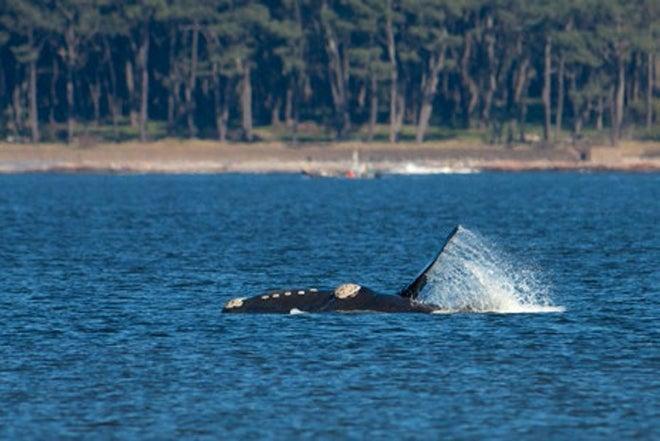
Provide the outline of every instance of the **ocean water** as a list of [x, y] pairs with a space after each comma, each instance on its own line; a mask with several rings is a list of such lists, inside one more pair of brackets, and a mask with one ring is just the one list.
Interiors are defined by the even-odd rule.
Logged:
[[[122, 438], [157, 439], [361, 439], [369, 437], [396, 439], [660, 439], [660, 174], [484, 173], [468, 175], [402, 176], [363, 181], [315, 180], [292, 175], [146, 176], [78, 175], [0, 175], [0, 439]], [[467, 234], [447, 260], [425, 299], [451, 307], [472, 306], [475, 312], [422, 315], [353, 314], [221, 315], [220, 308], [230, 298], [285, 287], [332, 287], [343, 282], [357, 282], [382, 292], [397, 292], [434, 256], [455, 224], [463, 225]]]

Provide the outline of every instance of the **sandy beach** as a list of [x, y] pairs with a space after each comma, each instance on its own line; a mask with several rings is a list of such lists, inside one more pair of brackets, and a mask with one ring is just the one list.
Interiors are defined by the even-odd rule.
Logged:
[[617, 147], [595, 145], [587, 149], [568, 147], [542, 149], [528, 146], [507, 147], [483, 145], [466, 145], [465, 141], [428, 142], [423, 144], [405, 143], [400, 144], [347, 142], [292, 145], [276, 142], [254, 143], [220, 143], [212, 141], [168, 139], [149, 143], [100, 144], [85, 148], [68, 146], [63, 144], [0, 144], [0, 173], [51, 172], [178, 173], [217, 173], [230, 172], [253, 173], [290, 173], [333, 174], [342, 173], [354, 167], [357, 154], [359, 167], [378, 173], [418, 173], [483, 171], [584, 170], [660, 171], [660, 142], [623, 142]]

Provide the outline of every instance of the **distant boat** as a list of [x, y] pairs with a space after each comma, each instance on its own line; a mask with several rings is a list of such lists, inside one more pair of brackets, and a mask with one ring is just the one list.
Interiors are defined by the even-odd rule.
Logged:
[[372, 179], [381, 177], [380, 173], [370, 169], [367, 164], [360, 161], [358, 151], [353, 151], [352, 160], [352, 164], [348, 169], [332, 171], [320, 169], [318, 170], [302, 170], [301, 173], [305, 176], [316, 178], [333, 178], [356, 179]]

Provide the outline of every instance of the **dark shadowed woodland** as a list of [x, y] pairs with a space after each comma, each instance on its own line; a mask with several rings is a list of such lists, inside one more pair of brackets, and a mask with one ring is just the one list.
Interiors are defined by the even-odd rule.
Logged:
[[508, 0], [282, 0], [278, 1], [104, 0], [4, 0], [0, 5], [0, 135], [12, 142], [69, 141], [86, 135], [114, 141], [168, 137], [252, 141], [269, 132], [275, 139], [296, 142], [351, 139], [397, 142], [405, 137], [417, 141], [464, 132], [481, 133], [489, 143], [534, 142], [543, 147], [588, 136], [606, 137], [615, 145], [621, 138], [660, 139], [657, 126], [660, 102], [656, 78], [660, 69], [660, 3], [656, 0]]

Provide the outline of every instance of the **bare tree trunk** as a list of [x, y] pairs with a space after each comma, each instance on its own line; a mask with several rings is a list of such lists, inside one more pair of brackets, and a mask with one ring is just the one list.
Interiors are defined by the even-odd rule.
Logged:
[[138, 123], [138, 115], [136, 111], [136, 99], [135, 86], [134, 69], [133, 65], [130, 60], [127, 60], [125, 67], [126, 84], [127, 88], [129, 109], [129, 116], [131, 127], [137, 128], [139, 124]]
[[346, 47], [342, 58], [341, 69], [342, 70], [341, 74], [343, 86], [342, 85], [343, 91], [344, 101], [342, 116], [342, 130], [344, 136], [351, 130], [351, 119], [349, 97], [350, 91], [349, 87], [350, 69], [350, 59]]
[[399, 134], [401, 131], [403, 125], [404, 119], [406, 112], [406, 97], [405, 90], [400, 90], [397, 95], [396, 100], [397, 113], [396, 117], [395, 126], [395, 133]]
[[641, 83], [642, 83], [641, 78], [643, 61], [642, 52], [637, 52], [634, 56], [634, 64], [632, 77], [630, 83], [631, 83], [630, 88], [631, 90], [629, 96], [631, 102], [637, 103], [640, 97]]
[[100, 122], [100, 104], [101, 90], [99, 81], [98, 74], [95, 73], [95, 77], [93, 82], [90, 82], [89, 87], [90, 98], [93, 106], [94, 122], [93, 122], [95, 126], [98, 126]]
[[615, 103], [614, 138], [616, 143], [620, 140], [622, 132], [625, 92], [625, 67], [623, 58], [619, 56], [618, 63], [618, 68], [617, 83]]
[[[292, 72], [288, 79], [285, 97], [284, 120], [286, 127], [290, 130], [291, 140], [295, 145], [298, 140], [299, 105], [299, 98], [300, 92], [305, 86], [299, 72]], [[279, 97], [276, 100], [278, 112], [278, 119], [280, 115], [281, 101]]]
[[[443, 79], [442, 84], [442, 95], [446, 97], [450, 97], [453, 104], [450, 118], [451, 125], [457, 126], [459, 124], [457, 117], [459, 113], [458, 110], [462, 108], [461, 123], [467, 127], [474, 127], [474, 123], [473, 112], [470, 112], [469, 105], [465, 106], [465, 88], [461, 88], [458, 84], [454, 84], [453, 88], [449, 88], [449, 78], [451, 74], [447, 73], [442, 75]], [[477, 90], [477, 100], [474, 104], [477, 104], [479, 95]], [[480, 125], [480, 124], [477, 118], [477, 124]]]
[[570, 99], [572, 107], [573, 118], [572, 123], [573, 123], [573, 127], [572, 138], [574, 143], [577, 137], [577, 133], [581, 127], [580, 114], [581, 110], [580, 109], [581, 105], [579, 101], [578, 102], [579, 97], [577, 93], [577, 72], [571, 71], [567, 76], [569, 81], [568, 82], [568, 95]]
[[73, 67], [69, 65], [67, 68], [67, 74], [66, 91], [68, 112], [67, 119], [67, 142], [71, 143], [73, 139], [74, 135], [75, 127], [75, 112], [74, 105], [75, 107], [74, 95], [73, 72]]
[[[167, 95], [167, 132], [170, 136], [174, 133], [176, 113], [176, 108], [178, 92], [178, 82], [177, 67], [175, 59], [175, 50], [177, 42], [178, 31], [176, 27], [170, 27], [168, 35], [168, 75], [166, 83]], [[216, 49], [216, 45], [214, 36], [209, 36], [208, 39], [210, 45], [209, 52], [212, 53]], [[213, 71], [212, 75], [215, 82], [217, 72], [217, 68], [215, 62], [212, 67]]]
[[471, 55], [473, 43], [473, 38], [472, 33], [468, 32], [465, 37], [464, 48], [460, 64], [460, 72], [462, 81], [464, 86], [469, 92], [469, 99], [467, 105], [464, 110], [464, 116], [467, 128], [472, 127], [472, 116], [478, 103], [479, 91], [478, 85], [470, 75], [470, 67], [469, 63]]
[[596, 112], [596, 130], [598, 131], [602, 131], [603, 127], [604, 102], [604, 100], [602, 96], [598, 97]]
[[29, 89], [30, 124], [31, 126], [31, 138], [33, 143], [38, 143], [40, 140], [40, 135], [38, 119], [37, 89], [37, 60], [30, 60], [29, 67], [30, 74]]
[[1, 62], [0, 65], [0, 109], [5, 109], [5, 97], [10, 98], [7, 81], [6, 79], [5, 68]]
[[444, 65], [445, 55], [445, 49], [443, 46], [438, 53], [431, 56], [429, 63], [429, 74], [424, 83], [422, 93], [420, 110], [416, 134], [416, 142], [420, 143], [423, 142], [425, 134], [427, 130], [433, 108], [433, 101], [436, 94], [439, 74]]
[[347, 84], [348, 80], [345, 76], [344, 61], [341, 56], [337, 42], [332, 34], [326, 38], [326, 45], [329, 56], [329, 73], [331, 85], [331, 89], [334, 103], [337, 121], [336, 125], [339, 138], [345, 136], [350, 129], [350, 119], [348, 107]]
[[243, 76], [241, 86], [241, 101], [242, 121], [243, 135], [245, 140], [249, 142], [253, 141], [252, 126], [252, 99], [251, 76], [249, 61], [244, 60], [242, 64], [242, 70]]
[[117, 127], [118, 118], [119, 114], [117, 100], [117, 81], [115, 69], [112, 55], [110, 45], [107, 38], [103, 38], [104, 43], [106, 63], [108, 64], [108, 70], [110, 81], [110, 89], [107, 88], [107, 99], [113, 127]]
[[608, 100], [610, 116], [610, 141], [612, 146], [616, 146], [617, 142], [616, 131], [616, 124], [615, 122], [617, 118], [616, 113], [616, 105], [615, 105], [617, 93], [617, 86], [614, 84], [612, 84]]
[[220, 117], [222, 102], [221, 81], [219, 75], [217, 64], [216, 62], [213, 62], [211, 66], [211, 72], [213, 88], [214, 119], [216, 124], [217, 138], [222, 141], [220, 134], [220, 127], [221, 119]]
[[387, 43], [388, 55], [390, 66], [390, 104], [389, 121], [390, 125], [389, 130], [389, 141], [393, 143], [397, 142], [400, 126], [397, 122], [400, 110], [397, 104], [399, 100], [397, 88], [398, 88], [398, 67], [396, 57], [396, 50], [392, 17], [392, 0], [388, 0], [387, 5], [386, 31], [387, 35]]
[[495, 37], [489, 32], [493, 27], [493, 18], [491, 14], [486, 17], [486, 38], [486, 48], [488, 63], [488, 86], [484, 95], [482, 113], [481, 117], [482, 121], [482, 125], [489, 126], [490, 124], [490, 116], [494, 94], [497, 88], [497, 75], [495, 49]]
[[271, 111], [271, 125], [276, 128], [282, 127], [282, 122], [280, 117], [281, 105], [281, 101], [280, 96], [275, 96], [277, 97], [272, 98]]
[[297, 144], [298, 142], [298, 136], [299, 114], [299, 108], [298, 101], [297, 99], [295, 105], [294, 103], [293, 118], [293, 123], [291, 128], [292, 136], [292, 140], [293, 144]]
[[573, 142], [577, 141], [580, 137], [583, 123], [582, 113], [578, 111], [574, 118], [575, 118], [573, 134]]
[[507, 138], [507, 144], [509, 145], [514, 143], [515, 139], [515, 134], [517, 130], [517, 122], [515, 118], [510, 118], [508, 129]]
[[360, 114], [363, 110], [366, 102], [367, 90], [367, 82], [365, 81], [361, 81], [360, 84], [359, 90], [357, 96], [357, 109]]
[[564, 100], [565, 90], [564, 81], [565, 77], [564, 73], [565, 69], [565, 58], [563, 54], [560, 55], [558, 70], [557, 75], [557, 111], [555, 121], [555, 142], [558, 142], [561, 136], [563, 114]]
[[0, 108], [4, 108], [4, 98], [7, 91], [7, 87], [5, 75], [5, 71], [4, 67], [1, 62], [0, 65]]
[[653, 102], [654, 80], [654, 75], [655, 55], [650, 52], [647, 55], [648, 59], [647, 66], [647, 80], [646, 103], [646, 125], [647, 129], [651, 129], [653, 124]]
[[179, 117], [181, 113], [180, 93], [180, 79], [177, 73], [172, 71], [169, 75], [167, 110], [167, 130], [169, 134], [173, 134]]
[[140, 116], [139, 122], [140, 132], [140, 141], [144, 143], [147, 139], [148, 106], [149, 81], [148, 64], [150, 36], [149, 22], [145, 20], [142, 30], [141, 43], [138, 55], [138, 61], [141, 73], [141, 93]]
[[56, 58], [53, 56], [50, 87], [49, 108], [49, 125], [51, 126], [51, 130], [54, 131], [56, 123], [55, 112], [56, 108], [58, 104], [57, 91], [57, 83], [59, 76], [59, 66]]
[[579, 109], [575, 109], [575, 121], [573, 127], [573, 142], [576, 142], [582, 135], [582, 126], [584, 118], [583, 117], [583, 112]]
[[193, 97], [193, 93], [195, 88], [197, 71], [198, 52], [199, 30], [199, 26], [195, 24], [192, 30], [191, 58], [190, 61], [190, 69], [188, 81], [186, 85], [185, 91], [186, 109], [187, 123], [189, 135], [190, 138], [195, 138], [197, 130], [195, 126], [194, 117], [195, 107]]
[[[292, 73], [286, 99], [289, 110], [286, 123], [291, 129], [293, 143], [297, 145], [298, 139], [298, 128], [300, 116], [300, 103], [306, 101], [311, 97], [312, 93], [309, 78], [305, 73], [305, 68], [299, 68]], [[304, 36], [304, 30], [301, 6], [301, 0], [294, 0], [294, 8], [295, 22], [300, 35]], [[305, 53], [306, 41], [304, 37], [298, 38], [294, 46], [297, 57], [303, 61], [305, 58]], [[293, 118], [291, 122], [291, 115]]]
[[[328, 71], [335, 113], [337, 136], [341, 138], [347, 134], [350, 130], [350, 115], [348, 105], [348, 58], [345, 52], [347, 48], [340, 49], [339, 42], [331, 26], [324, 24], [325, 42], [326, 52], [328, 56]], [[325, 1], [322, 7], [324, 10], [328, 7]]]
[[172, 134], [174, 130], [175, 108], [173, 92], [171, 87], [167, 88], [170, 89], [167, 98], [167, 133]]
[[491, 71], [488, 76], [488, 88], [485, 94], [481, 120], [483, 126], [487, 126], [490, 124], [491, 114], [493, 99], [497, 86], [497, 78], [495, 72]]
[[527, 104], [527, 98], [528, 97], [524, 96], [521, 103], [520, 108], [520, 115], [519, 119], [520, 123], [519, 128], [520, 132], [519, 133], [519, 139], [521, 143], [526, 143], [526, 130]]
[[293, 100], [294, 90], [293, 90], [295, 82], [292, 79], [286, 90], [285, 113], [285, 123], [288, 128], [291, 128], [293, 125]]
[[67, 67], [67, 74], [66, 91], [68, 111], [67, 120], [67, 142], [71, 143], [73, 140], [75, 128], [75, 114], [74, 77], [74, 69], [77, 58], [77, 49], [78, 39], [72, 26], [68, 26], [65, 31], [64, 36], [66, 44], [65, 60]]
[[[419, 117], [423, 99], [421, 91], [422, 88], [413, 89], [409, 96], [410, 103], [407, 114], [404, 116], [404, 120], [407, 120], [409, 124], [413, 125], [417, 125], [419, 121]], [[426, 84], [424, 77], [422, 80], [422, 85]]]
[[544, 49], [544, 69], [543, 76], [544, 78], [542, 95], [544, 110], [544, 117], [543, 138], [545, 141], [549, 141], [551, 128], [552, 106], [551, 108], [551, 80], [552, 58], [552, 45], [550, 37], [546, 37]]
[[224, 92], [221, 86], [221, 79], [218, 72], [216, 63], [213, 63], [212, 70], [214, 89], [215, 118], [216, 122], [217, 136], [219, 141], [225, 142], [227, 137], [228, 107], [228, 103], [230, 87], [230, 81], [228, 78], [225, 82]]
[[225, 102], [223, 103], [221, 111], [219, 115], [219, 123], [218, 128], [219, 134], [219, 138], [221, 142], [225, 142], [227, 139], [228, 128], [229, 112], [229, 103], [227, 102], [229, 95], [229, 90], [225, 90]]
[[378, 101], [377, 80], [375, 74], [372, 73], [371, 77], [370, 98], [370, 113], [368, 133], [367, 139], [370, 143], [373, 140], [375, 128], [377, 122], [378, 110]]
[[15, 84], [12, 94], [13, 124], [13, 132], [15, 137], [18, 138], [21, 133], [23, 125], [23, 112], [22, 107], [21, 88], [21, 84]]
[[[580, 106], [581, 108], [576, 107], [575, 112], [575, 117], [573, 135], [573, 143], [577, 142], [581, 138], [582, 134], [582, 129], [585, 121], [588, 117], [591, 112], [592, 108], [591, 104], [588, 100], [585, 104]], [[572, 87], [575, 89], [575, 86]]]
[[108, 109], [109, 114], [111, 119], [111, 124], [113, 128], [116, 128], [116, 122], [114, 113], [116, 104], [109, 83], [107, 76], [103, 75], [101, 81], [101, 90], [105, 91], [105, 98], [107, 103]]
[[7, 122], [8, 128], [8, 132], [15, 137], [18, 137], [18, 130], [17, 107], [17, 101], [20, 97], [16, 96], [21, 93], [18, 85], [14, 85], [11, 95], [10, 102], [10, 117]]
[[[518, 110], [518, 121], [520, 124], [519, 138], [521, 142], [525, 142], [525, 130], [526, 106], [526, 100], [528, 80], [528, 72], [530, 60], [527, 56], [521, 62], [515, 77], [513, 101]], [[517, 124], [512, 124], [510, 139], [512, 139], [514, 130]]]

